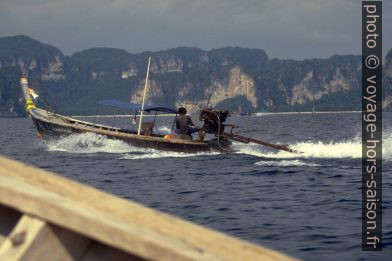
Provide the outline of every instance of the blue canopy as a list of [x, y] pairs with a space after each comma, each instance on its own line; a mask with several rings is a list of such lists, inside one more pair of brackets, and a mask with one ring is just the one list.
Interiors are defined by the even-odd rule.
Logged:
[[[95, 102], [97, 103], [97, 104], [106, 106], [115, 107], [123, 109], [136, 110], [141, 110], [141, 106], [142, 105], [138, 104], [127, 102], [112, 99], [110, 100], [103, 100]], [[149, 108], [148, 106], [147, 108]]]
[[[100, 105], [108, 106], [113, 107], [124, 109], [133, 110], [141, 110], [141, 104], [138, 104], [111, 99], [109, 100], [105, 100], [97, 101], [96, 103]], [[144, 106], [144, 111], [148, 112], [149, 113], [152, 111], [163, 112], [168, 113], [177, 114], [177, 110], [171, 108], [165, 107], [159, 107]]]
[[178, 113], [177, 110], [171, 108], [163, 107], [150, 107], [146, 109], [143, 110], [149, 113], [152, 111], [162, 112], [176, 114]]

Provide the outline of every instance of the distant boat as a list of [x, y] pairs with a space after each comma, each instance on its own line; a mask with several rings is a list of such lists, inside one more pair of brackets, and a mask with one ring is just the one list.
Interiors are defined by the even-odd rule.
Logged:
[[239, 108], [237, 112], [237, 115], [243, 116], [247, 116], [252, 115], [252, 114], [251, 110], [246, 110], [248, 111], [243, 110], [241, 106], [239, 106]]
[[241, 116], [245, 116], [248, 114], [246, 112], [242, 111], [241, 111], [237, 114]]

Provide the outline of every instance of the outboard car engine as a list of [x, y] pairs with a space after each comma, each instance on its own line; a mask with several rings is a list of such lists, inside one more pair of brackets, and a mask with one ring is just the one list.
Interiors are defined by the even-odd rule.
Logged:
[[217, 111], [210, 109], [203, 109], [200, 114], [199, 119], [200, 121], [204, 121], [203, 125], [202, 130], [209, 134], [214, 134], [218, 136], [219, 135], [224, 131], [224, 123], [229, 115], [229, 111]]

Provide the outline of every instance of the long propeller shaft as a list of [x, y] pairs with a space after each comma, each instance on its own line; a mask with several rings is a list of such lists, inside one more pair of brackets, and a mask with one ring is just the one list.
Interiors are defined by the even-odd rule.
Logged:
[[223, 132], [221, 135], [222, 136], [225, 138], [243, 143], [247, 144], [251, 142], [254, 143], [269, 147], [279, 150], [287, 151], [288, 152], [300, 154], [304, 152], [299, 151], [283, 146], [275, 144], [270, 143], [265, 141], [259, 140], [252, 138], [236, 134], [231, 134]]

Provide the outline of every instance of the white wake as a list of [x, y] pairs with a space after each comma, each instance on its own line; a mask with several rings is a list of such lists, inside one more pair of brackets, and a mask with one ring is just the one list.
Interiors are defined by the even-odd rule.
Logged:
[[[362, 157], [362, 142], [359, 136], [350, 140], [330, 142], [313, 141], [305, 142], [300, 142], [287, 146], [290, 148], [304, 153], [299, 154], [268, 149], [264, 147], [253, 144], [243, 144], [235, 143], [234, 146], [236, 153], [245, 154], [266, 158], [277, 159], [292, 159], [284, 164], [292, 164], [290, 165], [301, 164], [307, 165], [309, 164], [302, 161], [298, 161], [294, 162], [293, 159], [318, 159], [327, 158], [334, 159], [347, 158], [358, 159]], [[392, 161], [392, 133], [388, 134], [384, 134], [383, 137], [382, 149], [383, 153], [383, 160], [388, 161]], [[260, 162], [258, 165], [267, 164]]]
[[122, 154], [119, 159], [138, 159], [155, 158], [178, 157], [188, 157], [219, 154], [219, 153], [206, 152], [196, 153], [185, 153], [161, 151], [153, 149], [136, 147], [119, 140], [113, 140], [101, 135], [99, 135], [92, 133], [84, 133], [80, 134], [75, 134], [55, 140], [45, 141], [44, 145], [48, 151], [58, 151], [72, 153], [105, 153]]
[[[81, 134], [75, 134], [55, 140], [45, 142], [44, 145], [48, 151], [61, 151], [71, 153], [111, 153], [124, 154], [119, 159], [137, 159], [152, 158], [175, 157], [190, 157], [204, 155], [215, 155], [220, 153], [205, 152], [199, 153], [190, 153], [168, 152], [151, 149], [132, 146], [122, 141], [109, 139], [104, 136], [91, 133], [85, 133]], [[324, 158], [362, 158], [362, 146], [360, 137], [349, 140], [334, 142], [325, 142], [317, 141], [301, 142], [289, 145], [290, 148], [303, 152], [302, 154], [298, 154], [282, 151], [272, 150], [256, 144], [242, 144], [235, 142], [233, 145], [234, 153], [251, 155], [259, 157], [274, 159], [301, 159]], [[383, 136], [383, 159], [388, 160], [392, 160], [392, 133]], [[291, 161], [286, 164], [303, 164], [300, 162], [294, 163]]]
[[58, 139], [54, 140], [46, 141], [45, 145], [48, 151], [61, 151], [71, 153], [97, 153], [101, 152], [108, 153], [120, 153], [137, 152], [141, 150], [137, 148], [130, 146], [124, 142], [117, 140], [108, 139], [104, 136], [91, 133], [84, 133], [80, 134], [75, 134]]
[[360, 141], [356, 139], [352, 140], [336, 142], [301, 142], [287, 146], [290, 148], [302, 152], [301, 154], [292, 153], [284, 151], [272, 150], [256, 145], [248, 145], [236, 144], [234, 145], [237, 153], [253, 155], [255, 156], [269, 158], [289, 159], [296, 158], [361, 158], [362, 154], [362, 146]]

